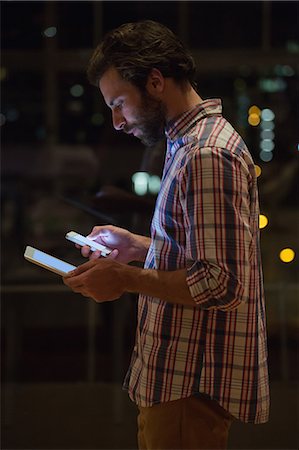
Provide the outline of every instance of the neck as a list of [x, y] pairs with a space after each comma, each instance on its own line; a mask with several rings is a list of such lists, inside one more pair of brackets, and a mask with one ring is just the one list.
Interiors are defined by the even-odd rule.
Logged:
[[176, 83], [171, 79], [167, 79], [168, 84], [165, 91], [165, 103], [167, 114], [167, 121], [173, 120], [174, 118], [191, 109], [203, 101], [203, 100], [189, 83], [187, 85], [181, 86]]

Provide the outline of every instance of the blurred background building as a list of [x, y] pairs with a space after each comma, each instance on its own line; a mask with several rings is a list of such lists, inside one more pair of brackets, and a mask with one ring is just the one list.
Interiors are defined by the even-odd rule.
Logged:
[[198, 67], [198, 91], [203, 98], [221, 97], [225, 114], [247, 142], [256, 163], [260, 192], [261, 216], [260, 221], [268, 322], [270, 375], [272, 399], [270, 423], [256, 427], [237, 424], [233, 427], [229, 449], [298, 449], [298, 328], [299, 324], [298, 305], [298, 174], [299, 170], [298, 111], [299, 30], [298, 2], [280, 1], [208, 1], [155, 2], [145, 1], [1, 1], [1, 105], [0, 122], [2, 138], [1, 169], [2, 324], [1, 328], [2, 396], [2, 448], [13, 449], [73, 449], [136, 448], [135, 409], [120, 388], [128, 364], [134, 340], [136, 296], [128, 295], [118, 302], [98, 305], [68, 291], [57, 276], [24, 261], [23, 254], [26, 244], [32, 245], [75, 264], [83, 262], [79, 252], [63, 238], [70, 229], [86, 235], [95, 224], [112, 223], [148, 234], [151, 213], [159, 187], [163, 156], [163, 143], [155, 149], [145, 149], [140, 142], [113, 130], [110, 115], [96, 88], [88, 84], [85, 73], [89, 57], [104, 33], [124, 22], [146, 19], [158, 20], [176, 32], [193, 53]]

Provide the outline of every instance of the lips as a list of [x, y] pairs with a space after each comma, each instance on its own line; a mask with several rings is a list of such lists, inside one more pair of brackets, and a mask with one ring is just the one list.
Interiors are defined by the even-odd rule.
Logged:
[[128, 132], [127, 130], [127, 134], [131, 134], [136, 137], [137, 135], [138, 130], [134, 128], [132, 130], [131, 128]]
[[140, 134], [140, 130], [137, 128], [128, 128], [130, 129], [126, 128], [128, 129], [124, 129], [125, 133], [129, 135], [133, 135], [135, 137], [139, 138]]
[[131, 134], [135, 135], [134, 134], [135, 129], [134, 128], [130, 129], [128, 128], [124, 128], [123, 130], [126, 134], [130, 135]]

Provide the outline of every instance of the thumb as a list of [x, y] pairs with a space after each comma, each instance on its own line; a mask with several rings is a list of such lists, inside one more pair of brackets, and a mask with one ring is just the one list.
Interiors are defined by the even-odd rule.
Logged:
[[69, 272], [65, 275], [65, 278], [68, 278], [80, 275], [81, 274], [88, 270], [94, 265], [94, 261], [89, 260], [89, 261], [80, 265], [75, 269]]

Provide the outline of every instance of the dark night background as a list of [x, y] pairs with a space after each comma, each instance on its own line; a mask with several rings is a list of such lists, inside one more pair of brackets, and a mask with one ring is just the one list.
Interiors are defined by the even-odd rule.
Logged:
[[[259, 181], [261, 214], [267, 217], [269, 223], [261, 231], [268, 327], [270, 382], [272, 400], [269, 424], [257, 426], [234, 423], [229, 444], [229, 449], [298, 449], [298, 323], [298, 183], [299, 161], [298, 135], [299, 3], [286, 1], [181, 1], [132, 1], [1, 1], [1, 143], [1, 313], [2, 420], [1, 449], [136, 449], [136, 410], [121, 387], [134, 342], [136, 296], [126, 294], [120, 301], [98, 305], [68, 291], [58, 276], [24, 261], [23, 254], [26, 245], [31, 245], [76, 264], [84, 261], [78, 251], [63, 236], [72, 229], [86, 235], [95, 224], [113, 223], [147, 235], [163, 160], [163, 145], [148, 150], [131, 137], [113, 131], [110, 115], [96, 88], [88, 84], [85, 73], [87, 63], [92, 51], [105, 32], [125, 22], [146, 19], [158, 20], [176, 32], [193, 53], [198, 67], [198, 91], [203, 98], [219, 97], [223, 100], [224, 114], [245, 139], [260, 170]], [[294, 252], [290, 262], [282, 262], [280, 252], [286, 248]], [[138, 173], [146, 186], [142, 193], [134, 175]], [[257, 113], [249, 115], [249, 108], [255, 105]]]

